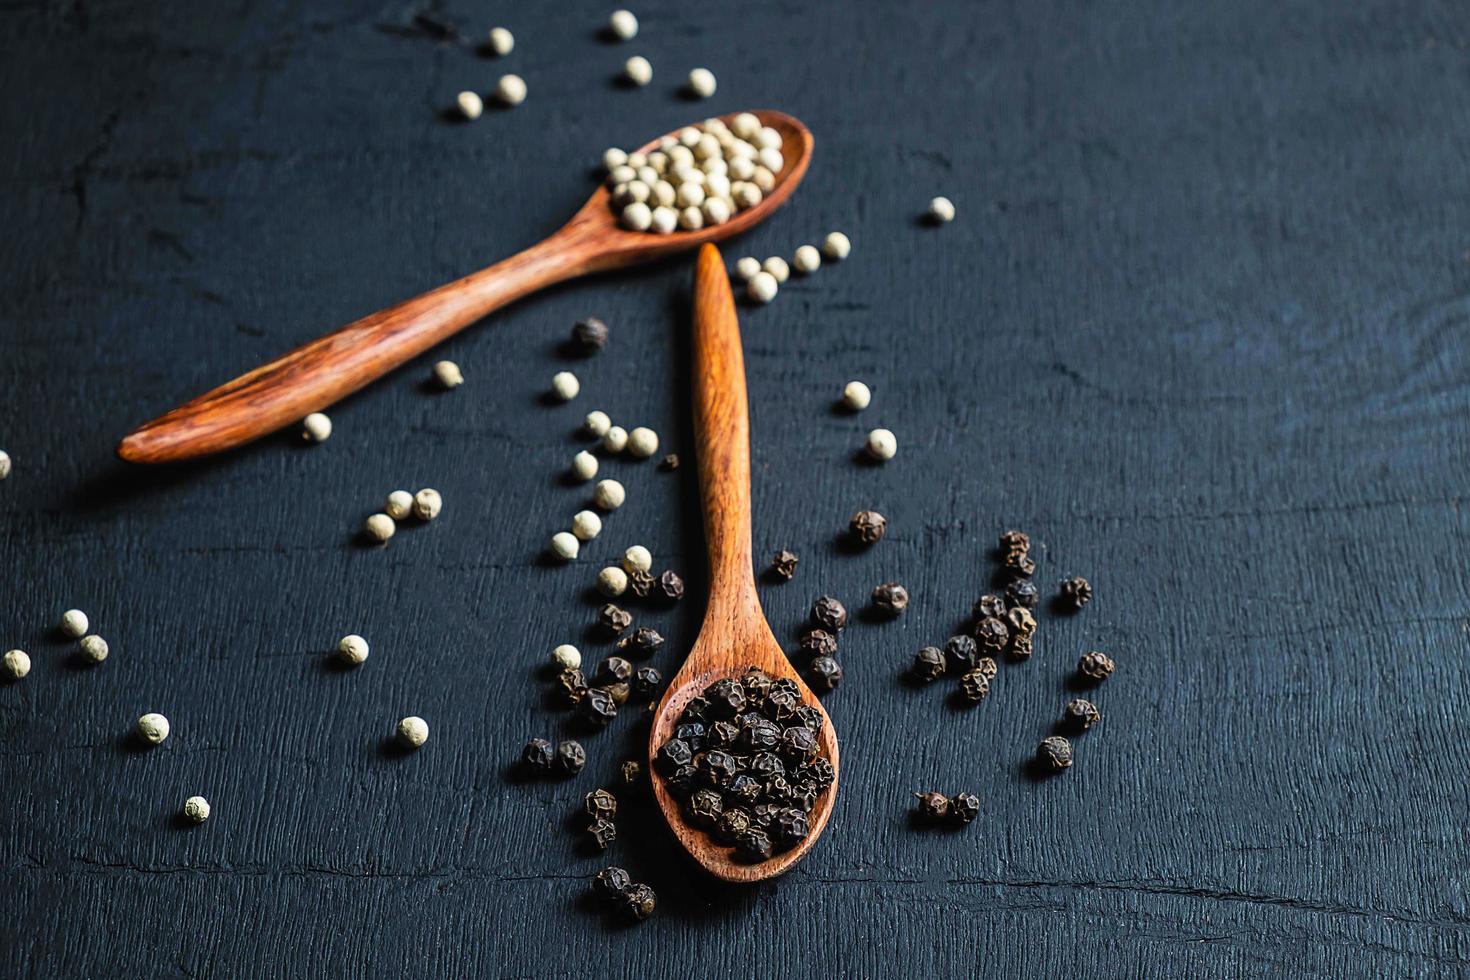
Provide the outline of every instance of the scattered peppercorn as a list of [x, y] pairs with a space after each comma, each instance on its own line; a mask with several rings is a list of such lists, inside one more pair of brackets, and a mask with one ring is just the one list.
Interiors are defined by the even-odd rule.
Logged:
[[1003, 561], [1004, 568], [1010, 574], [1017, 576], [1028, 577], [1034, 574], [1036, 567], [1036, 563], [1025, 550], [1013, 549], [1006, 552]]
[[1005, 619], [1013, 635], [1032, 636], [1037, 628], [1037, 623], [1032, 613], [1026, 608], [1022, 606], [1017, 606], [1008, 610], [1005, 615]]
[[610, 332], [607, 324], [595, 317], [588, 317], [575, 323], [572, 330], [573, 345], [583, 354], [594, 354], [605, 348], [608, 342]]
[[559, 743], [556, 750], [557, 756], [556, 765], [563, 774], [570, 776], [579, 773], [584, 767], [586, 763], [586, 754], [582, 746], [574, 740], [566, 740]]
[[619, 636], [623, 633], [632, 625], [633, 617], [628, 611], [614, 604], [609, 603], [599, 609], [599, 624], [603, 630], [614, 636]]
[[609, 844], [615, 841], [617, 837], [616, 825], [613, 821], [605, 819], [593, 819], [587, 827], [587, 833], [599, 849], [605, 850]]
[[1075, 731], [1085, 731], [1100, 720], [1100, 713], [1093, 703], [1085, 699], [1077, 698], [1069, 701], [1064, 708], [1063, 717], [1064, 724]]
[[193, 824], [200, 824], [206, 821], [210, 817], [211, 808], [206, 798], [196, 795], [186, 799], [183, 808], [183, 816]]
[[635, 760], [627, 760], [620, 766], [620, 776], [624, 786], [633, 786], [641, 782], [643, 774], [642, 764]]
[[655, 578], [648, 572], [640, 570], [635, 570], [628, 573], [628, 590], [638, 598], [648, 598], [657, 584]]
[[976, 661], [974, 670], [980, 673], [988, 679], [993, 679], [997, 674], [998, 668], [996, 660], [990, 657], [979, 657]]
[[658, 577], [657, 589], [660, 595], [667, 601], [676, 602], [683, 597], [685, 590], [684, 582], [678, 574], [671, 570], [666, 570]]
[[638, 883], [620, 892], [615, 904], [620, 914], [629, 921], [640, 922], [650, 917], [656, 909], [657, 897], [653, 889], [646, 884]]
[[1083, 654], [1079, 661], [1078, 670], [1083, 677], [1095, 682], [1100, 682], [1108, 678], [1115, 669], [1115, 662], [1104, 653], [1092, 651]]
[[633, 683], [633, 690], [641, 698], [648, 699], [654, 697], [662, 686], [662, 674], [654, 667], [642, 667], [635, 672]]
[[862, 544], [871, 545], [882, 539], [886, 533], [887, 521], [883, 515], [875, 511], [869, 510], [863, 510], [854, 514], [850, 520], [849, 527], [851, 533]]
[[90, 624], [87, 615], [79, 609], [68, 609], [61, 617], [59, 627], [64, 636], [77, 639], [87, 634]]
[[968, 672], [961, 677], [959, 684], [959, 690], [962, 697], [966, 700], [976, 704], [981, 701], [989, 694], [989, 678], [983, 670], [976, 668]]
[[1086, 578], [1079, 576], [1074, 576], [1061, 581], [1060, 593], [1063, 600], [1074, 609], [1079, 609], [1087, 603], [1092, 597], [1092, 587]]
[[680, 468], [680, 457], [676, 454], [667, 454], [662, 460], [660, 465], [663, 470], [668, 471], [674, 471]]
[[658, 650], [664, 643], [664, 639], [658, 631], [649, 627], [639, 627], [630, 634], [619, 640], [617, 644], [617, 649], [635, 656], [644, 657], [650, 656]]
[[1073, 753], [1071, 743], [1063, 736], [1051, 736], [1042, 740], [1038, 747], [1037, 756], [1041, 763], [1055, 773], [1073, 765]]
[[1009, 603], [1013, 606], [1019, 606], [1029, 609], [1035, 609], [1039, 600], [1039, 593], [1037, 587], [1033, 581], [1024, 578], [1013, 581], [1006, 586], [1006, 596]]
[[787, 550], [781, 550], [776, 553], [772, 560], [771, 569], [774, 576], [782, 581], [789, 581], [793, 578], [799, 559], [797, 555]]
[[813, 658], [821, 656], [832, 657], [837, 653], [838, 647], [837, 639], [833, 634], [822, 628], [812, 628], [803, 633], [799, 642], [799, 649], [806, 655]]
[[586, 695], [589, 685], [583, 672], [577, 668], [565, 668], [558, 674], [558, 682], [569, 704], [575, 705], [581, 701]]
[[605, 788], [598, 788], [584, 795], [584, 809], [588, 816], [594, 819], [604, 819], [613, 820], [617, 818], [618, 802], [615, 796]]
[[1003, 597], [992, 594], [986, 594], [979, 597], [972, 609], [972, 617], [979, 620], [989, 617], [1000, 618], [1005, 616], [1007, 607]]
[[548, 772], [556, 758], [556, 751], [548, 740], [541, 738], [533, 738], [525, 746], [522, 753], [522, 762], [529, 771], [539, 774]]
[[618, 710], [618, 703], [606, 689], [594, 687], [588, 689], [578, 703], [577, 708], [582, 718], [595, 726], [604, 727], [616, 717]]
[[946, 659], [944, 653], [936, 647], [929, 646], [920, 649], [915, 655], [911, 669], [911, 674], [917, 679], [925, 683], [929, 683], [944, 675], [946, 668]]
[[897, 452], [897, 445], [896, 438], [893, 432], [884, 428], [874, 428], [868, 435], [865, 446], [867, 454], [876, 461], [885, 462], [895, 457]]
[[1028, 534], [1018, 530], [1008, 530], [999, 536], [999, 547], [1002, 552], [1008, 552], [1014, 550], [1029, 551], [1030, 541]]
[[1027, 660], [1032, 656], [1034, 651], [1034, 639], [1032, 635], [1014, 634], [1009, 649], [1010, 656], [1016, 661]]
[[621, 893], [632, 886], [633, 882], [628, 872], [619, 867], [608, 867], [598, 872], [593, 878], [592, 887], [594, 895], [601, 902], [609, 904], [616, 900]]
[[921, 817], [926, 820], [934, 822], [944, 821], [948, 817], [950, 810], [950, 801], [944, 794], [932, 791], [927, 792], [918, 792], [914, 794], [918, 801], [918, 810]]
[[904, 587], [896, 583], [884, 583], [874, 588], [871, 598], [873, 604], [880, 612], [892, 616], [902, 613], [909, 603], [909, 594]]
[[419, 716], [407, 716], [400, 720], [396, 729], [396, 735], [400, 744], [409, 749], [417, 749], [421, 747], [427, 742], [429, 735], [429, 727], [426, 721]]
[[820, 692], [827, 692], [836, 688], [844, 677], [842, 668], [836, 659], [830, 656], [818, 656], [812, 660], [808, 668], [811, 687]]
[[952, 821], [962, 826], [967, 825], [978, 816], [980, 808], [980, 802], [977, 796], [973, 794], [960, 792], [949, 799], [949, 814]]
[[973, 668], [978, 655], [976, 640], [967, 635], [960, 634], [949, 638], [946, 642], [944, 648], [945, 658], [950, 672], [962, 674], [967, 672]]
[[822, 596], [815, 601], [811, 610], [811, 617], [812, 621], [830, 633], [837, 634], [847, 626], [848, 615], [844, 605], [834, 597], [828, 596]]
[[27, 676], [31, 668], [31, 659], [25, 651], [18, 649], [13, 649], [5, 653], [3, 657], [3, 665], [6, 672], [12, 680], [20, 680]]
[[632, 677], [634, 669], [632, 664], [625, 658], [618, 656], [609, 656], [603, 660], [596, 675], [597, 683], [604, 685], [627, 681]]
[[999, 653], [1005, 649], [1010, 637], [1010, 631], [1005, 621], [992, 617], [988, 617], [976, 623], [974, 630], [976, 640], [979, 646], [990, 653]]

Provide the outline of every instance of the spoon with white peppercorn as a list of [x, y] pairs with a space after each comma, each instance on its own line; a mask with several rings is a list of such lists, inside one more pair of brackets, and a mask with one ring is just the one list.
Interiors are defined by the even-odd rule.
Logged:
[[[673, 202], [701, 215], [697, 228], [692, 215], [666, 228], [669, 206], [651, 209], [638, 199], [652, 194], [634, 168], [634, 178], [601, 186], [560, 230], [524, 251], [487, 268], [352, 323], [206, 393], [141, 426], [121, 440], [116, 453], [126, 461], [141, 463], [173, 462], [226, 451], [293, 424], [361, 388], [499, 308], [547, 286], [584, 275], [651, 261], [742, 233], [766, 218], [789, 197], [806, 173], [813, 147], [813, 136], [799, 120], [780, 112], [765, 110], [720, 117], [725, 130], [759, 123], [752, 142], [739, 141], [755, 154], [736, 167], [737, 174], [749, 168], [752, 180], [742, 182], [737, 207], [714, 206], [725, 198], [688, 203], [705, 194], [691, 190]], [[692, 183], [735, 183], [710, 160], [709, 166], [673, 164]], [[709, 149], [679, 141], [687, 126], [625, 156], [649, 157], [665, 146], [681, 145], [693, 155]]]

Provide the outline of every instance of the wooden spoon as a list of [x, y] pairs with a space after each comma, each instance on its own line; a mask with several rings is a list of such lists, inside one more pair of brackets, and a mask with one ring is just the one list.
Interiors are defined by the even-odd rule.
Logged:
[[[493, 311], [543, 287], [594, 272], [642, 263], [744, 232], [768, 216], [788, 198], [807, 171], [814, 140], [805, 126], [793, 117], [776, 111], [759, 111], [754, 114], [781, 134], [784, 163], [773, 190], [756, 206], [735, 215], [722, 225], [664, 235], [624, 230], [609, 204], [610, 189], [601, 186], [565, 226], [538, 244], [495, 265], [354, 322], [204, 394], [131, 432], [118, 445], [117, 454], [126, 461], [142, 463], [172, 462], [229, 450], [290, 425], [354, 392]], [[656, 147], [657, 139], [641, 148], [646, 152]]]
[[[717, 678], [741, 675], [748, 666], [757, 666], [774, 677], [795, 680], [803, 700], [821, 710], [820, 753], [839, 771], [838, 742], [830, 719], [792, 666], [763, 616], [755, 585], [752, 555], [748, 405], [740, 335], [728, 276], [718, 249], [709, 243], [700, 250], [695, 272], [693, 353], [696, 448], [710, 569], [710, 588], [705, 620], [694, 646], [658, 706], [648, 747], [651, 772], [658, 748], [670, 737], [686, 704]], [[831, 813], [837, 790], [836, 777], [808, 816], [810, 833], [799, 845], [758, 864], [739, 861], [732, 850], [687, 823], [658, 773], [653, 776], [654, 793], [674, 834], [694, 859], [712, 874], [729, 882], [753, 882], [786, 872], [808, 852], [822, 832]]]

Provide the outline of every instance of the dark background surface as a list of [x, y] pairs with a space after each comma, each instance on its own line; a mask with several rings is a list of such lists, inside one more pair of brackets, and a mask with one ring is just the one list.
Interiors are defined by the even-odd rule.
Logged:
[[[18, 976], [588, 975], [1397, 975], [1470, 970], [1463, 730], [1467, 699], [1466, 488], [1470, 289], [1470, 14], [1462, 3], [639, 4], [642, 33], [630, 46], [599, 41], [604, 4], [443, 5], [473, 37], [501, 22], [518, 36], [504, 65], [414, 34], [408, 3], [4, 3], [1, 18], [0, 438], [16, 469], [0, 489], [0, 648], [25, 647], [36, 663], [28, 680], [0, 688], [0, 967]], [[708, 114], [761, 105], [793, 111], [818, 138], [811, 175], [788, 207], [726, 254], [781, 254], [842, 228], [854, 253], [744, 318], [752, 407], [756, 552], [800, 552], [798, 579], [761, 590], [777, 635], [792, 639], [809, 602], [826, 590], [857, 606], [875, 582], [900, 579], [915, 596], [906, 618], [847, 630], [845, 685], [825, 701], [844, 740], [842, 790], [826, 837], [791, 875], [758, 888], [721, 889], [690, 875], [636, 806], [606, 860], [578, 850], [571, 814], [640, 739], [634, 718], [588, 740], [590, 768], [570, 783], [513, 784], [505, 771], [528, 735], [562, 733], [567, 718], [542, 702], [540, 667], [553, 644], [583, 641], [594, 607], [584, 593], [600, 563], [638, 541], [691, 579], [683, 608], [640, 617], [672, 638], [658, 662], [671, 673], [698, 626], [704, 571], [692, 472], [608, 460], [630, 498], [574, 567], [547, 567], [537, 555], [586, 497], [560, 481], [586, 410], [657, 427], [673, 450], [689, 446], [686, 261], [578, 283], [531, 298], [444, 345], [469, 380], [447, 396], [424, 390], [430, 356], [331, 410], [337, 432], [318, 449], [285, 434], [201, 466], [131, 471], [109, 457], [125, 428], [334, 326], [528, 246], [574, 211], [600, 154]], [[1033, 532], [1048, 591], [1062, 573], [1091, 576], [1098, 598], [1077, 618], [1044, 617], [1035, 659], [1003, 670], [989, 701], [969, 713], [897, 680], [913, 649], [952, 633], [986, 583], [995, 533], [1012, 524]], [[1096, 698], [1105, 716], [1063, 777], [1031, 781], [1021, 764], [1064, 704], [1076, 655], [1097, 646], [1121, 664]], [[636, 930], [608, 925], [586, 903], [587, 878], [611, 859], [658, 888], [660, 913]], [[571, 321], [592, 312], [616, 332], [569, 407], [540, 403]], [[427, 485], [445, 494], [442, 519], [369, 551], [352, 535], [389, 490]], [[912, 830], [910, 791], [930, 787], [978, 792], [984, 816], [960, 835]], [[487, 91], [505, 69], [528, 79], [529, 101], [466, 126], [440, 116], [461, 87]], [[103, 666], [80, 669], [49, 629], [68, 606], [83, 607], [114, 652]], [[889, 538], [860, 556], [836, 545], [849, 513], [866, 505], [890, 516]], [[432, 741], [411, 758], [382, 750], [395, 720], [410, 712], [429, 719]], [[174, 722], [167, 745], [141, 754], [125, 741], [133, 718], [152, 709]], [[852, 459], [869, 426], [895, 430], [901, 454], [881, 469]], [[330, 670], [324, 654], [348, 631], [373, 644], [362, 670]], [[873, 408], [855, 419], [830, 408], [850, 377], [874, 386]], [[681, 101], [676, 84], [701, 63], [720, 79], [710, 103]], [[610, 81], [633, 52], [654, 62], [654, 85], [627, 92]], [[953, 197], [960, 217], [937, 231], [915, 220], [935, 193]], [[193, 792], [215, 806], [207, 825], [184, 831], [175, 814]]]

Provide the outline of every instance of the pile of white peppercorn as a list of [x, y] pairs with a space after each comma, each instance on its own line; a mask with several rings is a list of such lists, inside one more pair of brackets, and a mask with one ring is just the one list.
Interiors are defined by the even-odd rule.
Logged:
[[442, 509], [442, 498], [438, 491], [431, 488], [424, 488], [413, 494], [403, 490], [395, 490], [388, 495], [383, 511], [369, 515], [364, 524], [364, 533], [369, 541], [379, 544], [386, 544], [396, 533], [397, 523], [413, 517], [425, 522], [431, 521], [438, 517]]
[[781, 285], [787, 282], [793, 268], [801, 275], [811, 275], [821, 268], [823, 256], [832, 261], [841, 261], [851, 253], [851, 242], [846, 234], [833, 231], [826, 236], [820, 250], [810, 244], [797, 247], [790, 263], [778, 256], [771, 256], [763, 262], [752, 256], [740, 257], [735, 266], [734, 277], [746, 284], [746, 296], [754, 302], [764, 304], [774, 299]]

